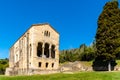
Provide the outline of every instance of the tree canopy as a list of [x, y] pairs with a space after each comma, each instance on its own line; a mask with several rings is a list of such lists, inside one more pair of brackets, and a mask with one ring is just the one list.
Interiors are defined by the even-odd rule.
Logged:
[[8, 66], [8, 59], [7, 58], [5, 59], [0, 59], [0, 74], [4, 74], [5, 72], [5, 70]]
[[60, 63], [67, 62], [81, 61], [90, 61], [94, 59], [95, 57], [95, 49], [94, 48], [95, 44], [90, 45], [92, 46], [87, 46], [84, 44], [82, 44], [79, 48], [67, 50], [60, 51]]
[[111, 2], [107, 2], [104, 7], [102, 12], [99, 17], [98, 22], [98, 27], [96, 35], [96, 49], [97, 57], [96, 57], [94, 62], [93, 63], [93, 69], [96, 70], [108, 70], [108, 64], [110, 63], [113, 70], [114, 68], [114, 67], [116, 64], [115, 60], [116, 56], [117, 53], [120, 52], [120, 9], [118, 7], [118, 3], [117, 1], [113, 1]]

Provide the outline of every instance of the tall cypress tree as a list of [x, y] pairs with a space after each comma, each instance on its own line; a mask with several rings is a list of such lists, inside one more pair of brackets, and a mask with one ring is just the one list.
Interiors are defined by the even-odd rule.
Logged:
[[114, 0], [116, 1], [112, 0], [111, 2], [107, 2], [104, 7], [102, 12], [99, 17], [98, 22], [98, 27], [96, 35], [96, 51], [97, 55], [94, 62], [93, 63], [93, 69], [96, 70], [109, 70], [109, 71], [114, 69], [115, 64], [116, 66], [115, 57], [116, 53], [120, 51], [120, 11], [118, 7], [118, 1]]

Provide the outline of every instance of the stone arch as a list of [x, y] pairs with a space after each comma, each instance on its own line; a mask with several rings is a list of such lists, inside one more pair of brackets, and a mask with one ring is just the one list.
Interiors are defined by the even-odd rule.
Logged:
[[51, 48], [51, 57], [54, 58], [55, 58], [55, 45], [52, 45]]
[[42, 57], [42, 47], [43, 43], [42, 42], [38, 42], [37, 51], [37, 55], [38, 57]]
[[49, 58], [49, 45], [50, 47], [49, 43], [45, 43], [44, 52], [45, 57], [48, 58]]

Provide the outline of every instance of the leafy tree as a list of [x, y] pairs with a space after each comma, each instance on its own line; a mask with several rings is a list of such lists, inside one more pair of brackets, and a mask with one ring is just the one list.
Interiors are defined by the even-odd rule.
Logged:
[[67, 62], [81, 61], [90, 61], [94, 59], [95, 57], [95, 55], [94, 44], [90, 46], [87, 47], [85, 44], [82, 44], [79, 48], [67, 50], [60, 51], [60, 60], [59, 61], [60, 63]]
[[93, 47], [91, 45], [90, 47], [86, 47], [84, 52], [80, 55], [80, 60], [83, 61], [90, 61], [94, 59], [95, 57], [95, 52]]
[[93, 63], [93, 69], [96, 70], [111, 70], [111, 69], [113, 70], [115, 65], [116, 65], [115, 59], [116, 55], [116, 53], [120, 52], [120, 11], [118, 7], [118, 3], [119, 2], [115, 1], [112, 0], [112, 2], [108, 2], [106, 3], [102, 12], [100, 16], [99, 15], [98, 23], [98, 27], [96, 35], [96, 49], [97, 57], [96, 57], [94, 62]]
[[8, 59], [0, 59], [0, 74], [4, 74], [5, 72], [5, 70], [8, 66]]

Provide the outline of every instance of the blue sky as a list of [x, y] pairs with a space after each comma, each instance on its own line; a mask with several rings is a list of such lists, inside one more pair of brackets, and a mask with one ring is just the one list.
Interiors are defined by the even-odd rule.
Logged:
[[90, 45], [93, 41], [96, 33], [97, 25], [97, 21], [98, 17], [102, 11], [104, 4], [109, 1], [111, 0], [0, 0], [0, 43], [0, 58], [5, 58], [9, 56], [9, 49], [20, 36], [33, 24], [42, 23], [46, 23], [46, 22], [52, 25], [60, 34], [60, 50], [66, 49], [77, 48], [82, 44], [85, 43], [86, 45]]

